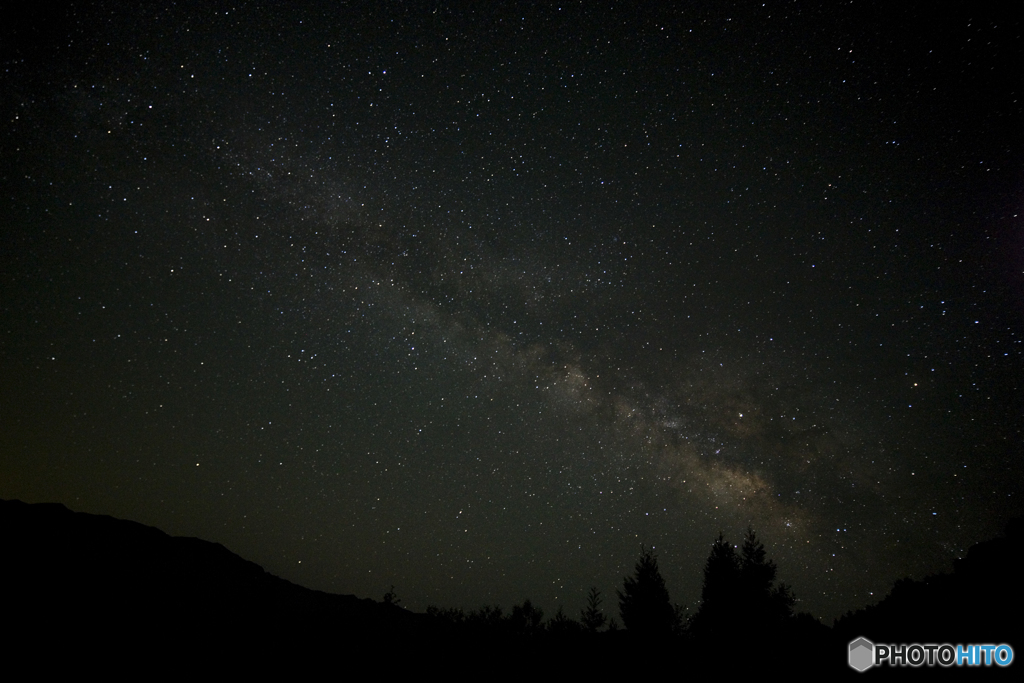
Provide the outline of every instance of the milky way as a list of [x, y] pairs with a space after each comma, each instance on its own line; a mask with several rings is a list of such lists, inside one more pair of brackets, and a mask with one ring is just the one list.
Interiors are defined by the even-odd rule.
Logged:
[[213, 540], [301, 585], [380, 599], [392, 584], [407, 607], [505, 605], [528, 598], [548, 611], [578, 611], [591, 584], [611, 599], [643, 547], [655, 547], [674, 602], [696, 607], [703, 564], [719, 531], [735, 542], [752, 525], [806, 610], [827, 619], [878, 600], [897, 578], [938, 572], [1020, 512], [1023, 160], [1020, 21], [985, 11], [929, 17], [871, 6], [821, 10], [788, 3], [761, 7], [507, 6], [253, 4], [68, 5], [57, 22], [31, 13], [3, 31], [3, 229], [0, 349], [0, 495], [118, 516]]

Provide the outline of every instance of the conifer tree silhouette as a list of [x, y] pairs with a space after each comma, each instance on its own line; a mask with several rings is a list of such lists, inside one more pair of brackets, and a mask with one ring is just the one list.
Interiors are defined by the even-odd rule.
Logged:
[[625, 577], [623, 591], [617, 591], [622, 621], [627, 630], [638, 634], [652, 636], [666, 636], [672, 633], [675, 622], [675, 612], [670, 603], [669, 594], [659, 570], [656, 557], [652, 550], [642, 549], [641, 555], [635, 566], [634, 577]]
[[767, 558], [765, 550], [752, 528], [749, 528], [739, 555], [720, 533], [705, 564], [701, 606], [692, 623], [695, 632], [705, 637], [715, 638], [740, 636], [749, 637], [768, 633], [792, 615], [792, 609], [795, 601], [789, 587], [782, 583], [774, 587], [777, 571], [775, 563]]
[[508, 618], [508, 624], [512, 633], [519, 635], [533, 635], [540, 632], [543, 618], [543, 612], [540, 608], [534, 607], [528, 598], [520, 605], [515, 605], [511, 613]]
[[602, 628], [606, 622], [606, 617], [600, 609], [601, 600], [600, 593], [596, 587], [591, 587], [588, 594], [587, 607], [581, 611], [581, 622], [584, 628], [590, 632], [595, 632]]
[[571, 635], [580, 633], [585, 630], [581, 623], [569, 617], [565, 614], [562, 606], [559, 607], [555, 615], [548, 621], [546, 627], [549, 633], [559, 636]]
[[701, 598], [701, 606], [694, 620], [695, 630], [704, 635], [715, 636], [726, 633], [737, 610], [740, 569], [740, 563], [734, 549], [720, 533], [705, 564]]
[[775, 623], [792, 615], [792, 609], [795, 601], [786, 583], [774, 586], [777, 573], [777, 568], [774, 562], [767, 559], [763, 543], [758, 540], [753, 529], [748, 527], [747, 535], [744, 541], [740, 562], [741, 592], [741, 607], [748, 624], [753, 629], [769, 628]]

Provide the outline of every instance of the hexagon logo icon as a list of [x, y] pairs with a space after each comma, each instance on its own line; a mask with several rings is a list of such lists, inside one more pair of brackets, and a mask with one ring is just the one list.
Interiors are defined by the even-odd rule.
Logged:
[[874, 653], [874, 644], [863, 637], [859, 638], [849, 643], [848, 658], [848, 662], [850, 667], [860, 672], [865, 671], [873, 665]]

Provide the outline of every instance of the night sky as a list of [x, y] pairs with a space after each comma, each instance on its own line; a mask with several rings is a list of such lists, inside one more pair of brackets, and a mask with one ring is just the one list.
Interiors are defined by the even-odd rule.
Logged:
[[804, 609], [827, 620], [881, 599], [897, 578], [938, 572], [1022, 511], [1024, 404], [1024, 26], [1006, 13], [967, 2], [949, 10], [895, 3], [564, 3], [470, 3], [82, 2], [59, 7], [38, 2], [0, 20], [0, 498], [57, 502], [211, 540], [302, 586], [380, 599], [392, 584], [406, 607], [534, 604], [577, 615], [591, 584], [603, 591], [607, 614], [643, 546], [654, 546], [673, 601], [696, 608], [704, 562], [719, 531], [736, 544], [752, 524]]

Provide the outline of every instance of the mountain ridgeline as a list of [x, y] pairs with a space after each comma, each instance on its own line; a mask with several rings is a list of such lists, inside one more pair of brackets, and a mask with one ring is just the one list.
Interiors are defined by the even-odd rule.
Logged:
[[71, 512], [62, 505], [0, 501], [0, 578], [3, 620], [25, 642], [46, 642], [88, 648], [115, 641], [138, 653], [191, 644], [211, 652], [255, 652], [271, 646], [278, 652], [322, 651], [369, 646], [424, 654], [435, 659], [468, 661], [511, 649], [541, 659], [586, 662], [596, 665], [619, 652], [625, 665], [641, 652], [648, 657], [687, 657], [703, 667], [726, 661], [732, 666], [761, 666], [771, 661], [790, 662], [797, 651], [801, 665], [846, 671], [846, 644], [861, 635], [878, 642], [1023, 643], [1018, 617], [1024, 607], [1020, 582], [1024, 524], [1018, 519], [1008, 525], [1005, 536], [973, 546], [950, 574], [897, 582], [890, 595], [877, 604], [843, 616], [830, 629], [808, 614], [795, 614], [792, 590], [777, 580], [777, 569], [752, 529], [738, 549], [719, 535], [705, 564], [700, 608], [691, 616], [672, 603], [653, 551], [642, 550], [632, 573], [617, 592], [618, 619], [609, 617], [601, 592], [594, 586], [580, 615], [566, 615], [561, 609], [545, 621], [543, 610], [527, 600], [507, 612], [495, 605], [471, 611], [431, 606], [424, 615], [402, 609], [392, 589], [381, 602], [307, 589], [272, 575], [214, 543], [192, 538], [172, 537], [152, 527], [110, 517]]

